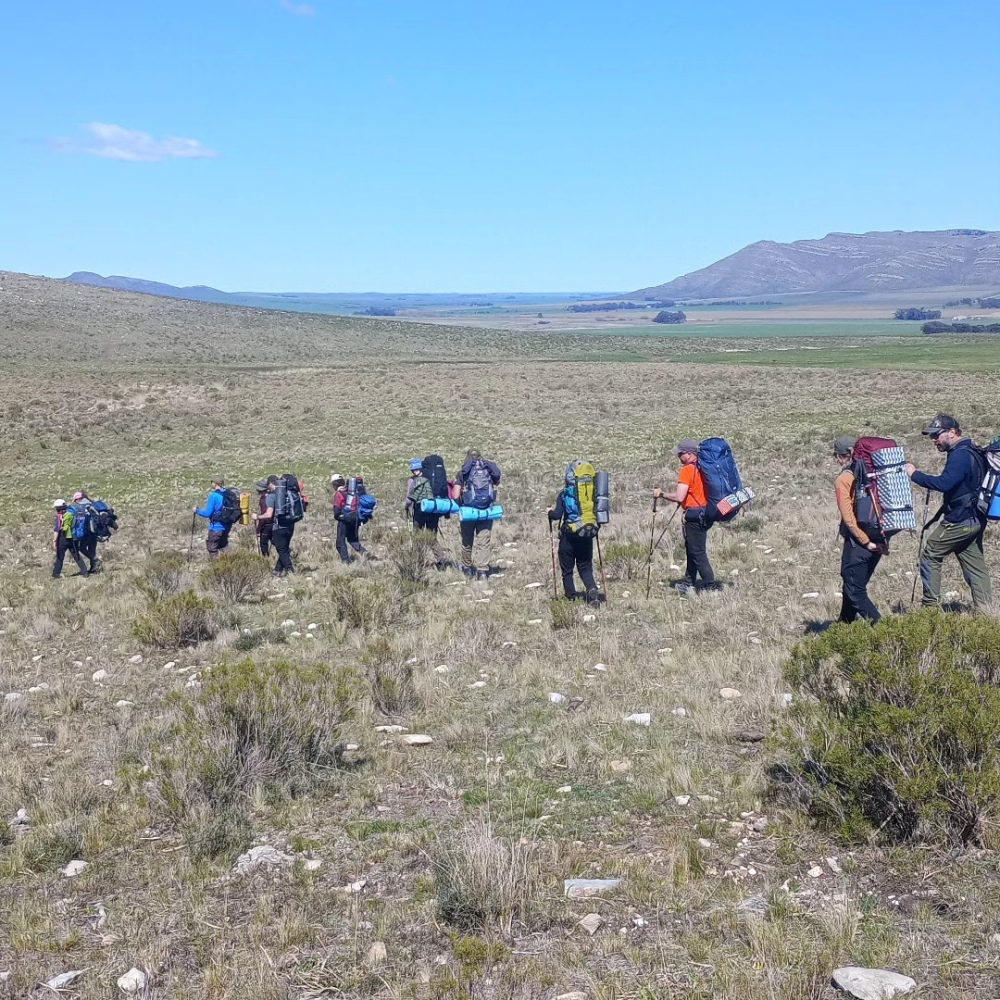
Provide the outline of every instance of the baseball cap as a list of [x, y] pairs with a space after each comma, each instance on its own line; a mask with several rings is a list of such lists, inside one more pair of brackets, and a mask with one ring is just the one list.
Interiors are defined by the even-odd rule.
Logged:
[[833, 445], [834, 456], [844, 456], [849, 455], [857, 443], [857, 438], [852, 435], [845, 434], [836, 438]]
[[960, 431], [960, 425], [953, 417], [947, 414], [939, 414], [934, 417], [929, 426], [924, 429], [921, 433], [926, 436], [936, 438], [941, 432], [949, 430]]
[[682, 439], [679, 443], [673, 450], [674, 455], [679, 455], [682, 453], [692, 453], [697, 454], [699, 449], [698, 443], [692, 439]]
[[258, 492], [267, 492], [269, 484], [267, 479], [262, 479], [255, 482], [255, 487]]
[[423, 463], [419, 458], [415, 458], [410, 460], [409, 465], [409, 471], [415, 471], [422, 470]]
[[53, 508], [56, 509], [67, 506], [65, 499], [60, 498], [53, 501]]
[[73, 501], [77, 501], [83, 499], [86, 495], [82, 492], [78, 491], [73, 494]]

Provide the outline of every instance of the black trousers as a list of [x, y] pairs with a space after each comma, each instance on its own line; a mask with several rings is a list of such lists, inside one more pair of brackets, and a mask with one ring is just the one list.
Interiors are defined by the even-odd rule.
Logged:
[[879, 621], [881, 616], [878, 610], [869, 597], [867, 589], [870, 580], [881, 559], [881, 552], [872, 552], [851, 537], [845, 537], [841, 565], [842, 586], [843, 594], [840, 621], [848, 623], [860, 618], [875, 622]]
[[56, 543], [55, 556], [52, 573], [52, 578], [58, 578], [61, 574], [65, 557], [68, 552], [78, 566], [81, 575], [88, 576], [88, 569], [79, 551], [79, 546], [60, 532], [56, 537]]
[[87, 534], [78, 543], [79, 552], [89, 563], [89, 572], [96, 572], [98, 537], [94, 534]]
[[686, 556], [686, 570], [684, 582], [696, 586], [714, 586], [716, 582], [714, 571], [709, 560], [707, 550], [707, 539], [711, 524], [705, 520], [703, 509], [686, 510], [683, 525], [683, 534]]
[[290, 549], [291, 542], [294, 534], [294, 525], [285, 526], [277, 525], [273, 528], [271, 539], [278, 556], [274, 572], [280, 574], [294, 572]]
[[269, 523], [267, 529], [258, 531], [257, 537], [260, 554], [265, 557], [269, 558], [273, 531], [273, 527]]
[[206, 548], [210, 559], [214, 559], [229, 546], [229, 530], [219, 532], [215, 531], [209, 531], [206, 537]]
[[564, 529], [560, 533], [558, 555], [565, 597], [572, 599], [578, 596], [575, 586], [574, 570], [578, 571], [584, 586], [584, 592], [588, 597], [596, 593], [598, 588], [595, 581], [593, 567], [593, 558], [594, 538], [581, 538], [576, 534]]
[[340, 517], [337, 523], [336, 549], [342, 562], [346, 563], [351, 561], [352, 556], [349, 550], [348, 546], [358, 554], [362, 554], [366, 551], [360, 542], [358, 533], [359, 523], [356, 516]]

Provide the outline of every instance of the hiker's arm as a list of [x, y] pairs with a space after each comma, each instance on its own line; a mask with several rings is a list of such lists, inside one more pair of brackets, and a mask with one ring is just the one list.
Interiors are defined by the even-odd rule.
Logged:
[[204, 508], [196, 507], [194, 508], [194, 512], [197, 516], [205, 518], [210, 518], [211, 516], [210, 506], [211, 502], [211, 497], [207, 500]]
[[940, 476], [932, 476], [926, 473], [915, 470], [910, 477], [913, 483], [920, 487], [942, 493], [946, 492], [958, 486], [965, 477], [967, 471], [964, 467], [961, 454], [953, 451], [949, 453], [944, 469]]
[[501, 470], [494, 462], [487, 460], [487, 467], [490, 474], [491, 480], [494, 486], [499, 486], [502, 476]]
[[678, 483], [677, 487], [672, 491], [657, 488], [653, 491], [655, 497], [664, 499], [677, 504], [682, 504], [687, 496], [689, 489], [688, 483]]
[[857, 542], [866, 547], [870, 546], [872, 542], [868, 535], [863, 531], [857, 521], [852, 494], [855, 478], [850, 472], [843, 472], [837, 479], [835, 483], [836, 500], [842, 520], [850, 533], [855, 538]]
[[548, 508], [548, 516], [550, 521], [561, 521], [565, 516], [565, 509], [562, 490], [560, 492], [553, 507]]

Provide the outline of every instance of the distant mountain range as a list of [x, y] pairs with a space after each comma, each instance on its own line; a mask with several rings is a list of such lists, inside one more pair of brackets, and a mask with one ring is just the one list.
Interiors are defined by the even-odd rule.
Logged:
[[926, 232], [871, 232], [863, 234], [832, 233], [821, 239], [781, 243], [766, 241], [757, 242], [707, 267], [662, 284], [637, 291], [628, 297], [683, 300], [839, 292], [886, 292], [967, 287], [1000, 292], [1000, 232], [967, 229]]
[[495, 306], [540, 305], [556, 302], [586, 301], [606, 297], [609, 293], [514, 293], [504, 292], [482, 293], [309, 293], [287, 292], [224, 292], [208, 286], [198, 285], [181, 287], [149, 280], [116, 275], [104, 276], [92, 272], [78, 271], [61, 280], [78, 284], [197, 301], [289, 311], [328, 314], [346, 314], [376, 310], [382, 315], [387, 310], [403, 312], [407, 310], [488, 309]]

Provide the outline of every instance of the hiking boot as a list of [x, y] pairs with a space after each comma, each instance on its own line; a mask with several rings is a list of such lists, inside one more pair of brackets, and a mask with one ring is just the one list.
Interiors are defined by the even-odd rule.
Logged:
[[464, 566], [460, 568], [462, 573], [466, 578], [475, 579], [477, 574], [475, 568], [471, 567]]
[[487, 581], [489, 578], [489, 570], [480, 569], [476, 571], [476, 576], [478, 580], [483, 581]]
[[723, 589], [723, 584], [719, 582], [713, 582], [711, 583], [704, 583], [695, 588], [704, 592], [721, 592]]
[[586, 604], [591, 607], [599, 607], [604, 601], [604, 595], [595, 590], [586, 594]]
[[696, 593], [696, 589], [694, 585], [685, 581], [681, 581], [670, 585], [683, 596], [689, 596]]

